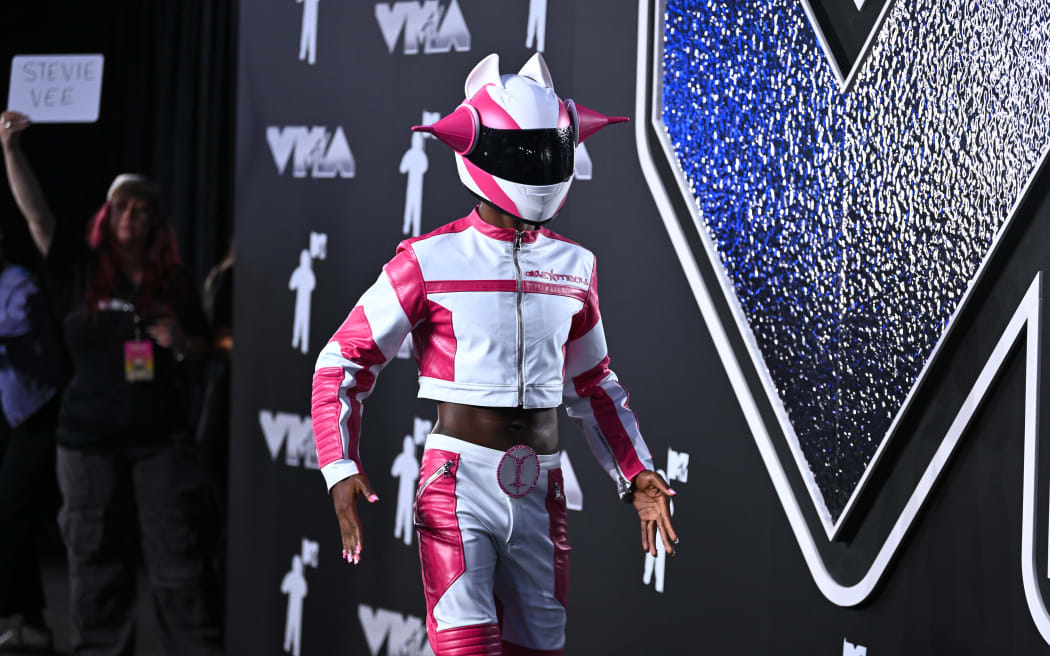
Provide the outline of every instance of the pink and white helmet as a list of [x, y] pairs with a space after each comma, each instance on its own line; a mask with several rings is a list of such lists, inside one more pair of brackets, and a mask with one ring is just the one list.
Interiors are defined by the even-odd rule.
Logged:
[[575, 146], [608, 124], [626, 121], [628, 117], [609, 117], [576, 104], [571, 100], [562, 101], [555, 93], [551, 76], [542, 56], [538, 53], [531, 57], [516, 75], [500, 75], [498, 54], [487, 55], [468, 75], [465, 85], [466, 100], [450, 114], [430, 126], [414, 126], [412, 130], [430, 133], [454, 150], [460, 179], [473, 194], [502, 211], [530, 223], [539, 224], [554, 218], [563, 204], [573, 179]]

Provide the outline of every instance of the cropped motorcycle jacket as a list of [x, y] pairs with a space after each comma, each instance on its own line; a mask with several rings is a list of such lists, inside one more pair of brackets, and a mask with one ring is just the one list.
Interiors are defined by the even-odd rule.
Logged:
[[590, 251], [545, 228], [529, 231], [500, 228], [485, 222], [476, 211], [423, 236], [403, 241], [377, 280], [363, 295], [317, 358], [312, 389], [312, 418], [319, 464], [329, 489], [339, 481], [362, 471], [359, 448], [363, 402], [373, 389], [378, 372], [394, 357], [409, 332], [419, 368], [419, 397], [478, 406], [548, 408], [565, 403], [568, 415], [580, 426], [596, 459], [617, 483], [621, 497], [639, 472], [653, 468], [651, 455], [628, 403], [628, 395], [611, 369], [597, 298], [595, 258]]

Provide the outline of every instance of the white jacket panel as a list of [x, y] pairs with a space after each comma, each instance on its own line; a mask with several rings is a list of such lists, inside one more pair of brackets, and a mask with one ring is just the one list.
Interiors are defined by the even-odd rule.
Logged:
[[569, 415], [580, 425], [593, 452], [624, 493], [636, 474], [652, 467], [651, 456], [627, 403], [627, 394], [608, 366], [608, 355], [597, 302], [595, 258], [590, 251], [546, 229], [517, 232], [488, 225], [476, 211], [429, 234], [403, 242], [379, 279], [362, 297], [319, 356], [314, 377], [312, 410], [319, 462], [329, 486], [361, 470], [359, 450], [361, 403], [371, 391], [376, 377], [410, 332], [419, 369], [419, 397], [489, 407], [551, 408], [566, 402]]

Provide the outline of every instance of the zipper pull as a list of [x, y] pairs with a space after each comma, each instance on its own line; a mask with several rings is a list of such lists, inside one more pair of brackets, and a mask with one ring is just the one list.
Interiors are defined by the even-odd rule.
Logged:
[[453, 461], [449, 460], [443, 466], [444, 469], [443, 476], [447, 477], [451, 477], [451, 469], [453, 465]]
[[519, 230], [515, 230], [514, 249], [516, 251], [520, 251], [521, 245], [522, 234], [524, 234]]
[[617, 489], [619, 497], [626, 503], [631, 503], [633, 499], [632, 486], [624, 477], [619, 476], [617, 480]]

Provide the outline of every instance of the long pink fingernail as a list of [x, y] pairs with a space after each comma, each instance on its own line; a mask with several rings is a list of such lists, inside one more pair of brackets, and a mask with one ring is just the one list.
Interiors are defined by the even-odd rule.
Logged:
[[360, 561], [360, 556], [356, 555], [354, 555], [354, 560], [353, 558], [354, 565], [357, 565]]
[[347, 555], [347, 552], [344, 548], [342, 551], [342, 557], [345, 559]]
[[674, 489], [670, 488], [668, 488], [668, 494], [670, 494], [672, 496], [676, 496], [677, 494], [677, 493]]
[[359, 555], [361, 551], [361, 545], [359, 544], [357, 545], [356, 545], [354, 554], [357, 555]]
[[374, 503], [378, 501], [379, 499], [377, 495], [375, 494], [371, 494], [367, 499], [370, 503]]

